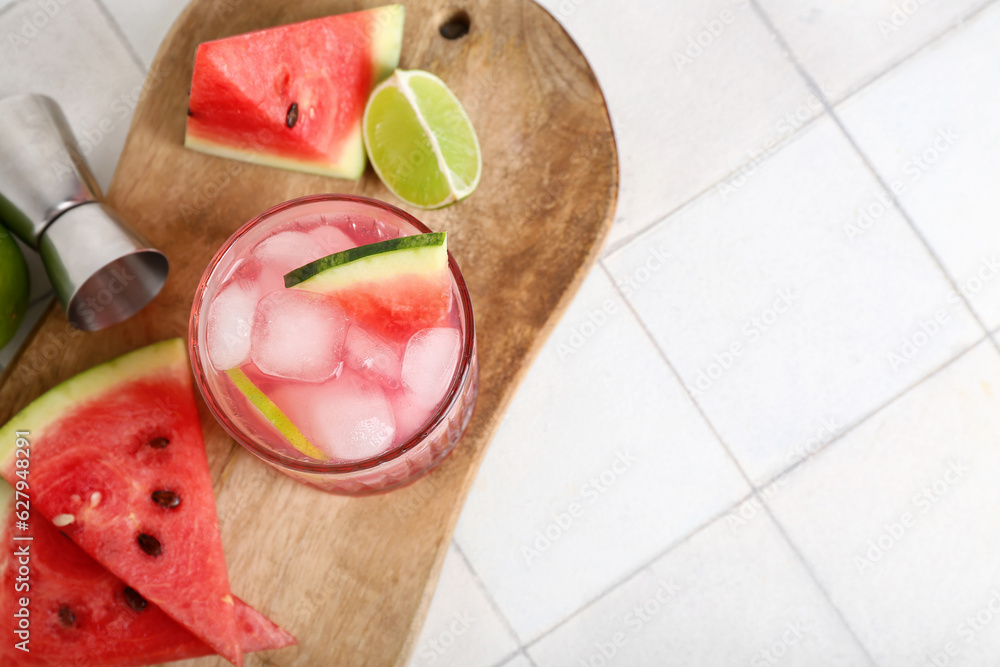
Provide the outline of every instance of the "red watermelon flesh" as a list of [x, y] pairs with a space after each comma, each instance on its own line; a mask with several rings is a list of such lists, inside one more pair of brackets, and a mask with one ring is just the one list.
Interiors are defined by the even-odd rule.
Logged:
[[[6, 621], [0, 649], [0, 663], [6, 667], [127, 667], [203, 656], [214, 653], [207, 645], [171, 619], [153, 604], [147, 602], [85, 553], [36, 511], [29, 511], [28, 530], [16, 530], [14, 489], [0, 480], [0, 541], [14, 546], [0, 552], [0, 585], [13, 595], [0, 596], [0, 618], [14, 619], [22, 596], [29, 601], [30, 625], [26, 652], [15, 647], [24, 640], [14, 633], [13, 621]], [[242, 651], [251, 652], [282, 648], [296, 643], [293, 637], [248, 605], [234, 598], [237, 627]], [[31, 574], [18, 580], [18, 549], [26, 551]], [[14, 540], [29, 535], [31, 540]]]
[[[0, 429], [0, 475], [13, 485], [20, 479], [30, 484], [30, 504], [97, 561], [232, 663], [243, 664], [208, 467], [184, 343], [174, 338], [138, 350], [77, 375], [35, 400]], [[27, 432], [31, 462], [23, 477], [16, 456], [17, 432]], [[171, 492], [178, 503], [162, 503], [163, 492]]]
[[211, 154], [292, 169], [347, 178], [360, 178], [366, 163], [360, 124], [371, 89], [398, 65], [405, 11], [399, 4], [369, 10], [319, 18], [202, 43], [196, 53], [188, 113], [185, 143], [188, 147]]

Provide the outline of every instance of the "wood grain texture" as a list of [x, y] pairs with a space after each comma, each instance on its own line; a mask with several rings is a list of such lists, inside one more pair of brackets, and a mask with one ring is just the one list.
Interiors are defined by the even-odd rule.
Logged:
[[[402, 66], [436, 72], [462, 100], [482, 141], [484, 171], [478, 191], [463, 203], [438, 212], [409, 210], [435, 230], [445, 230], [472, 294], [479, 337], [481, 385], [476, 412], [466, 437], [440, 468], [414, 485], [382, 496], [354, 499], [324, 494], [277, 473], [234, 444], [200, 405], [233, 590], [300, 638], [299, 647], [248, 657], [247, 664], [292, 667], [404, 665], [412, 651], [461, 507], [488, 444], [526, 370], [596, 258], [612, 222], [617, 190], [617, 162], [614, 140], [602, 94], [583, 56], [554, 19], [530, 0], [412, 0], [408, 0]], [[0, 423], [56, 382], [124, 352], [172, 336], [185, 336], [194, 288], [213, 253], [233, 231], [262, 210], [293, 197], [326, 191], [365, 194], [400, 205], [369, 170], [359, 182], [329, 179], [216, 158], [183, 149], [185, 116], [194, 49], [202, 41], [283, 23], [378, 6], [379, 0], [195, 0], [178, 19], [156, 57], [108, 196], [111, 204], [168, 255], [173, 270], [163, 292], [136, 317], [109, 330], [89, 335], [70, 328], [60, 310], [52, 309], [0, 389]], [[471, 16], [471, 32], [461, 40], [442, 39], [437, 28], [458, 9]], [[205, 666], [226, 664], [219, 658], [207, 658], [182, 664]]]

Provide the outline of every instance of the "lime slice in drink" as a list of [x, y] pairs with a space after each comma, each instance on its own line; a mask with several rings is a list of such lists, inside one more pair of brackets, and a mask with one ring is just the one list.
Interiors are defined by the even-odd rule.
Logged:
[[409, 204], [426, 209], [440, 208], [462, 200], [473, 192], [479, 183], [482, 167], [480, 148], [474, 129], [460, 102], [439, 78], [425, 71], [397, 69], [391, 76], [375, 88], [368, 101], [363, 120], [364, 142], [374, 169], [386, 186], [398, 197]]
[[243, 371], [238, 368], [234, 368], [226, 371], [235, 385], [247, 398], [288, 441], [293, 447], [303, 454], [312, 458], [325, 461], [329, 458], [311, 443], [279, 407], [257, 387]]
[[20, 326], [28, 307], [29, 297], [29, 274], [27, 266], [19, 247], [10, 233], [0, 226], [0, 348], [12, 339]]

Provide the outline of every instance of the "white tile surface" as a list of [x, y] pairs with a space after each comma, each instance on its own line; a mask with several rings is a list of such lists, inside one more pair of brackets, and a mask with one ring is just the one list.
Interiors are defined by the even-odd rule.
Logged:
[[173, 23], [187, 4], [189, 0], [158, 0], [154, 2], [137, 2], [133, 0], [101, 0], [146, 69], [149, 69], [159, 47]]
[[996, 482], [1000, 459], [1000, 356], [991, 344], [982, 344], [791, 474], [784, 488], [769, 501], [778, 518], [860, 638], [882, 667], [934, 664], [932, 655], [952, 666], [995, 664], [1000, 651], [1000, 569], [996, 555], [1000, 552], [1000, 487]]
[[768, 517], [764, 515], [736, 531], [724, 519], [716, 522], [528, 649], [538, 667], [555, 667], [608, 664], [642, 667], [750, 665], [754, 667], [776, 664], [807, 667], [869, 665], [867, 658]]
[[711, 0], [695, 2], [598, 2], [594, 0], [545, 0], [541, 3], [562, 21], [587, 56], [603, 88], [615, 130], [620, 162], [620, 198], [611, 244], [652, 223], [787, 136], [817, 110], [804, 83], [773, 40], [747, 0]]
[[504, 664], [500, 667], [535, 667], [524, 655], [520, 654]]
[[518, 645], [483, 593], [459, 552], [452, 546], [449, 550], [428, 616], [408, 667], [429, 667], [433, 665], [441, 667], [491, 667], [518, 650]]
[[903, 188], [898, 198], [991, 330], [1000, 327], [1000, 233], [996, 212], [1000, 209], [1000, 188], [995, 187], [1000, 166], [1000, 127], [996, 113], [1000, 102], [1000, 3], [984, 11], [958, 32], [951, 34], [838, 108], [847, 127], [884, 179]]
[[529, 641], [657, 554], [749, 491], [746, 484], [622, 302], [603, 271], [595, 271], [530, 372], [489, 451], [458, 525], [456, 540], [522, 641]]
[[143, 75], [95, 0], [75, 0], [68, 3], [55, 3], [56, 10], [51, 17], [38, 18], [39, 9], [35, 2], [21, 1], [0, 16], [0, 63], [0, 97], [19, 93], [32, 92], [50, 95], [61, 105], [88, 161], [102, 188], [107, 188], [127, 133], [134, 104], [143, 84]]
[[[804, 130], [796, 140], [764, 163], [747, 183], [724, 199], [713, 191], [607, 260], [618, 283], [633, 284], [631, 301], [748, 474], [758, 485], [802, 457], [800, 451], [825, 441], [969, 346], [984, 335], [963, 305], [949, 302], [946, 279], [898, 213], [892, 209], [867, 231], [849, 240], [844, 226], [853, 224], [852, 211], [872, 201], [879, 188], [832, 121], [824, 119]], [[642, 272], [652, 247], [665, 249], [672, 256], [661, 271]], [[912, 359], [903, 357], [907, 344], [914, 344]], [[945, 324], [932, 321], [937, 313]], [[921, 332], [922, 323], [933, 335]]]
[[853, 90], [866, 83], [909, 55], [978, 8], [988, 4], [990, 0], [839, 0], [757, 0], [777, 29], [786, 39], [795, 56], [829, 99], [839, 101]]

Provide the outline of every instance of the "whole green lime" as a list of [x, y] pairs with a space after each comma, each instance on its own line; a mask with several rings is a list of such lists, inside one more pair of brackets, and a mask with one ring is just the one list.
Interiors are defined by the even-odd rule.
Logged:
[[0, 347], [4, 346], [13, 338], [19, 327], [28, 308], [30, 281], [27, 265], [19, 247], [10, 233], [0, 226]]

